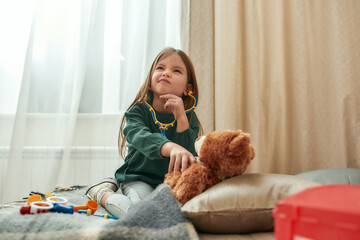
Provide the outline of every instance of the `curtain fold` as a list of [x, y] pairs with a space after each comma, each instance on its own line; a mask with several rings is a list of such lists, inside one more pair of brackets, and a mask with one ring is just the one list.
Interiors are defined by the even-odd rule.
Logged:
[[[187, 14], [183, 13], [185, 19], [182, 19], [182, 25], [189, 25], [183, 28], [190, 30], [188, 34], [184, 36], [189, 38], [187, 41], [183, 41], [182, 47], [186, 50], [193, 63], [195, 69], [199, 90], [200, 88], [199, 97], [199, 103], [196, 111], [203, 127], [204, 133], [215, 130], [215, 119], [214, 110], [215, 106], [214, 75], [214, 2], [206, 0], [199, 0], [197, 1], [188, 1], [188, 8], [182, 8], [183, 12], [188, 11]], [[190, 19], [186, 19], [187, 16]]]
[[[34, 38], [34, 21], [35, 17], [34, 15], [32, 25], [29, 37], [29, 41], [25, 57], [25, 62], [22, 79], [19, 96], [22, 96], [23, 100], [19, 99], [19, 103], [17, 109], [17, 113], [13, 121], [12, 127], [16, 126], [16, 128], [13, 128], [13, 135], [17, 135], [17, 138], [12, 137], [11, 142], [12, 147], [10, 150], [8, 160], [6, 167], [7, 174], [4, 181], [2, 196], [2, 202], [6, 202], [15, 197], [19, 197], [18, 192], [13, 190], [14, 185], [13, 183], [17, 182], [21, 179], [25, 179], [29, 180], [31, 177], [30, 171], [27, 170], [31, 168], [29, 163], [22, 161], [23, 157], [24, 136], [26, 131], [26, 114], [28, 106], [28, 100], [31, 76], [32, 54]], [[16, 187], [21, 191], [25, 189], [29, 189], [30, 185], [30, 181], [26, 181], [22, 184], [20, 184]]]
[[[133, 100], [145, 78], [155, 56], [165, 47], [180, 47], [179, 11], [179, 1], [161, 0], [157, 1], [141, 0], [127, 1], [110, 0], [106, 1], [90, 0], [73, 1], [37, 0], [15, 0], [0, 3], [0, 27], [2, 36], [0, 42], [0, 72], [0, 202], [5, 203], [25, 197], [32, 191], [46, 192], [53, 190], [55, 186], [87, 185], [107, 176], [112, 176], [122, 162], [117, 150], [118, 133], [122, 114]], [[29, 8], [19, 10], [19, 6], [25, 5]], [[26, 25], [32, 17], [31, 27]], [[10, 23], [15, 22], [14, 28]]]
[[[54, 38], [47, 41], [42, 37], [49, 30], [44, 23], [44, 18], [48, 18], [49, 14], [54, 14], [54, 6], [48, 3], [38, 1], [34, 8], [34, 14], [24, 66], [24, 72], [21, 82], [21, 88], [19, 96], [11, 142], [2, 195], [2, 202], [6, 202], [26, 196], [34, 185], [34, 180], [41, 183], [38, 187], [44, 189], [53, 189], [55, 185], [69, 186], [72, 182], [72, 163], [70, 163], [70, 149], [73, 143], [73, 137], [86, 68], [85, 69], [88, 51], [88, 42], [91, 34], [94, 15], [97, 5], [97, 1], [93, 1], [91, 5], [80, 2], [66, 6], [70, 9], [56, 9], [68, 13], [68, 24], [58, 27], [58, 31], [67, 35], [64, 42], [58, 46], [63, 47], [63, 52], [57, 52], [51, 45]], [[31, 113], [41, 111], [50, 111], [57, 116], [54, 120], [51, 134], [59, 145], [63, 147], [62, 156], [59, 162], [54, 151], [48, 162], [53, 166], [48, 167], [49, 173], [45, 175], [40, 174], [44, 169], [34, 169], [32, 163], [28, 159], [24, 150], [26, 138], [29, 137]], [[56, 66], [63, 65], [64, 69], [56, 69], [58, 76], [48, 75], [48, 69], [42, 67], [44, 65], [55, 70]], [[51, 91], [51, 87], [45, 88], [46, 84], [57, 84], [56, 98]], [[39, 98], [49, 103], [42, 106], [32, 103]], [[57, 78], [58, 81], [48, 82], [50, 77]], [[35, 175], [43, 175], [43, 179], [35, 179]], [[54, 24], [53, 18], [46, 24]], [[48, 63], [55, 59], [57, 60], [55, 64]], [[40, 50], [45, 50], [42, 55], [38, 54]], [[33, 52], [37, 51], [36, 56]]]
[[[201, 116], [204, 125], [214, 122], [213, 127], [206, 130], [241, 129], [251, 133], [257, 156], [249, 168], [249, 172], [268, 172], [293, 174], [321, 168], [349, 167], [360, 168], [360, 115], [359, 100], [360, 84], [359, 80], [360, 69], [360, 32], [357, 27], [360, 23], [360, 2], [355, 0], [339, 1], [335, 0], [305, 1], [288, 0], [258, 1], [238, 0], [223, 1], [213, 0], [213, 8], [208, 8], [208, 13], [212, 15], [213, 21], [208, 21], [208, 17], [199, 16], [190, 19], [190, 29], [197, 29], [196, 35], [208, 34], [207, 29], [212, 27], [214, 34], [213, 41], [213, 65], [205, 64], [197, 58], [203, 53], [199, 54], [195, 48], [200, 48], [203, 44], [190, 36], [190, 55], [194, 60], [200, 76], [206, 72], [213, 72], [213, 81], [202, 77], [198, 80], [200, 86], [212, 86], [211, 89], [199, 87], [202, 98], [213, 98], [214, 104], [213, 111], [206, 109]], [[199, 4], [191, 4], [190, 12], [199, 12]], [[206, 24], [207, 27], [197, 28], [197, 24]]]

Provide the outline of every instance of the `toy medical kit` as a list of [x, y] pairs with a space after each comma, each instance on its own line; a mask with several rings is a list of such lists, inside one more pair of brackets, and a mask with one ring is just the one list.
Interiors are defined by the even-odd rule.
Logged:
[[[176, 122], [176, 118], [173, 122], [165, 124], [166, 123], [162, 123], [156, 119], [156, 113], [153, 107], [148, 103], [144, 100], [143, 101], [144, 103], [147, 108], [148, 108], [152, 115], [152, 117], [156, 125], [158, 125], [160, 130], [163, 136], [164, 135], [166, 138], [165, 132], [169, 127], [173, 127], [175, 122]], [[194, 111], [197, 106], [198, 102], [196, 95], [194, 95], [192, 91], [188, 91], [187, 95], [192, 98], [193, 98], [194, 102], [193, 106], [185, 111], [186, 115], [187, 114], [191, 112]]]
[[27, 202], [28, 205], [20, 207], [20, 212], [22, 215], [27, 214], [33, 214], [51, 212], [55, 212], [68, 214], [72, 214], [80, 210], [87, 210], [90, 214], [94, 214], [98, 208], [98, 204], [96, 201], [92, 200], [87, 201], [86, 205], [65, 205], [68, 201], [67, 199], [62, 197], [54, 196], [50, 193], [45, 193], [46, 201], [43, 201], [41, 196], [37, 194], [28, 197]]

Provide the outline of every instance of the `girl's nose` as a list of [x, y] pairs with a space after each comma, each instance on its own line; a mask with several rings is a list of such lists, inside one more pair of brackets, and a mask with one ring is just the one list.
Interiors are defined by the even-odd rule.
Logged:
[[170, 77], [170, 73], [168, 71], [164, 71], [162, 75], [163, 76]]

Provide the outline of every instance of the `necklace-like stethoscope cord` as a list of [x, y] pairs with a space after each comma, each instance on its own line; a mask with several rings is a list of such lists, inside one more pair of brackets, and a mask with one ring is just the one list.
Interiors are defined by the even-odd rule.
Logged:
[[[173, 122], [169, 123], [161, 123], [161, 122], [157, 120], [156, 113], [153, 107], [148, 103], [144, 100], [142, 100], [151, 113], [155, 124], [158, 125], [160, 130], [163, 136], [164, 135], [166, 138], [165, 132], [169, 127], [173, 127], [175, 122], [176, 122], [176, 118]], [[185, 111], [186, 114], [190, 113], [196, 109], [198, 102], [196, 95], [194, 95], [192, 91], [189, 91], [187, 95], [193, 98], [194, 102], [193, 106]]]

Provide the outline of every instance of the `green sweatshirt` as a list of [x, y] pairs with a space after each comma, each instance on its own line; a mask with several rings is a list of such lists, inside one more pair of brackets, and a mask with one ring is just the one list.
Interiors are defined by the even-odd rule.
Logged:
[[[180, 145], [197, 157], [194, 144], [199, 132], [199, 127], [197, 118], [195, 112], [191, 114], [187, 114], [189, 121], [191, 116], [190, 128], [182, 132], [176, 132], [176, 123], [165, 132], [166, 137], [161, 134], [159, 127], [155, 124], [151, 113], [143, 103], [137, 103], [125, 113], [126, 121], [126, 125], [123, 131], [127, 141], [128, 152], [123, 164], [115, 173], [115, 177], [119, 182], [123, 182], [139, 180], [148, 183], [154, 187], [162, 183], [165, 175], [168, 171], [169, 162], [170, 158], [161, 156], [160, 148], [167, 142], [170, 141]], [[174, 119], [173, 114], [160, 113], [156, 111], [156, 118], [162, 123], [171, 123]]]

